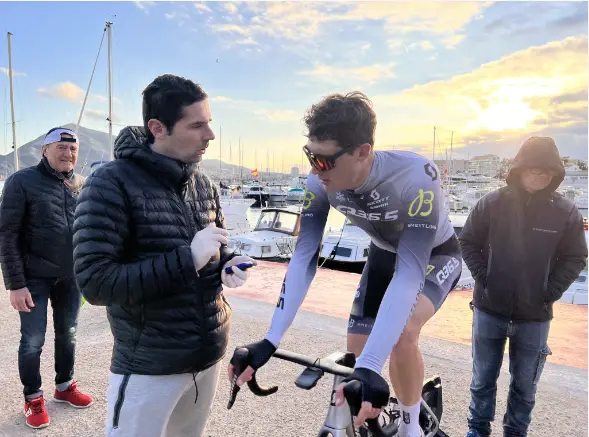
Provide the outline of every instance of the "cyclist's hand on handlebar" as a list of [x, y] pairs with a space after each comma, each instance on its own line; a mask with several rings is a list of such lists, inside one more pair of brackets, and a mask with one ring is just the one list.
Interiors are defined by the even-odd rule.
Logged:
[[240, 386], [251, 379], [255, 371], [267, 363], [277, 349], [269, 340], [265, 339], [264, 340], [243, 346], [237, 347], [236, 351], [241, 348], [247, 349], [249, 353], [245, 363], [242, 362], [238, 364], [236, 361], [235, 352], [228, 367], [228, 373], [230, 382], [232, 381], [236, 372], [238, 377], [237, 381], [237, 385]]
[[379, 417], [382, 408], [388, 404], [390, 393], [389, 387], [387, 383], [381, 375], [371, 370], [364, 368], [356, 368], [350, 376], [344, 379], [343, 383], [339, 385], [336, 391], [336, 406], [341, 406], [344, 402], [344, 388], [346, 384], [351, 381], [356, 380], [360, 382], [362, 386], [362, 399], [361, 408], [354, 424], [359, 427], [368, 419]]

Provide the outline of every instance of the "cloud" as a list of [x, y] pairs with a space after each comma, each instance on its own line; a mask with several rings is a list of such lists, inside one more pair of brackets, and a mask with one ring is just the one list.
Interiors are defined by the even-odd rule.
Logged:
[[257, 109], [259, 110], [254, 110], [254, 114], [259, 118], [266, 119], [272, 121], [282, 121], [301, 120], [301, 114], [295, 111], [291, 110], [279, 110], [261, 109]]
[[587, 37], [570, 37], [560, 41], [556, 41], [512, 53], [496, 61], [484, 64], [470, 73], [458, 75], [446, 80], [435, 81], [413, 87], [395, 94], [374, 96], [373, 100], [377, 113], [394, 121], [377, 127], [378, 137], [395, 138], [402, 144], [431, 144], [430, 133], [433, 125], [444, 126], [463, 139], [462, 145], [478, 142], [505, 140], [519, 142], [519, 136], [541, 131], [576, 129], [587, 124], [587, 90], [588, 74]]
[[413, 43], [409, 45], [408, 49], [416, 48], [420, 48], [423, 50], [432, 50], [435, 48], [433, 44], [429, 41], [421, 41], [419, 42]]
[[216, 24], [212, 25], [212, 29], [216, 32], [227, 33], [235, 33], [248, 36], [252, 34], [248, 28], [234, 24]]
[[192, 4], [194, 5], [194, 6], [200, 14], [207, 13], [212, 13], [211, 9], [207, 6], [205, 2], [196, 2]]
[[143, 11], [146, 15], [149, 15], [149, 8], [155, 6], [155, 1], [132, 0], [134, 1], [133, 2], [137, 8], [138, 8]]
[[368, 85], [373, 84], [382, 79], [389, 79], [395, 77], [394, 69], [395, 63], [388, 63], [386, 64], [379, 63], [370, 65], [354, 67], [346, 67], [322, 65], [316, 65], [313, 69], [309, 70], [299, 71], [298, 74], [311, 77], [323, 81], [331, 83], [340, 84], [354, 82], [360, 82]]
[[181, 27], [187, 22], [192, 20], [192, 19], [188, 13], [180, 11], [173, 11], [170, 13], [164, 13], [164, 15], [166, 19], [176, 21], [179, 27]]
[[457, 34], [455, 35], [449, 36], [442, 39], [442, 42], [445, 47], [449, 49], [453, 49], [461, 43], [466, 37], [465, 35], [461, 34]]
[[[84, 116], [94, 120], [101, 121], [106, 125], [107, 123], [108, 114], [106, 110], [102, 110], [93, 108], [86, 108], [84, 111]], [[121, 118], [114, 113], [113, 113], [111, 122], [117, 124], [121, 122]]]
[[[14, 68], [12, 72], [12, 77], [23, 76], [21, 77], [25, 77], [28, 75], [26, 74], [27, 73], [15, 71]], [[4, 67], [0, 67], [0, 72], [7, 76], [8, 78], [9, 74], [9, 69]]]
[[37, 92], [46, 96], [54, 98], [76, 102], [83, 100], [85, 93], [80, 87], [73, 83], [68, 81], [60, 83], [49, 88], [38, 88]]
[[235, 99], [221, 95], [210, 98], [210, 101], [214, 103], [226, 105], [232, 109], [249, 113], [254, 115], [256, 118], [268, 121], [279, 122], [295, 120], [300, 120], [302, 112], [289, 109], [285, 109], [267, 108], [272, 104], [268, 102], [247, 100]]
[[[247, 35], [255, 35], [260, 34], [275, 38], [299, 41], [315, 37], [326, 23], [357, 22], [368, 21], [381, 22], [387, 32], [398, 34], [418, 31], [439, 34], [453, 34], [481, 14], [488, 4], [483, 2], [420, 2], [411, 3], [381, 2], [349, 2], [345, 3], [331, 2], [249, 2], [244, 5], [250, 10], [247, 22], [240, 26], [240, 33]], [[213, 24], [213, 31], [224, 32], [222, 27]]]
[[216, 96], [209, 99], [210, 101], [215, 102], [225, 103], [229, 102], [233, 102], [234, 100], [228, 97], [219, 95], [221, 96]]
[[236, 5], [233, 3], [229, 2], [225, 2], [223, 3], [223, 7], [229, 14], [233, 14], [237, 13], [238, 9]]
[[[506, 2], [502, 4], [498, 11], [502, 12], [499, 17], [486, 24], [483, 29], [483, 33], [492, 38], [501, 35], [511, 37], [518, 37], [543, 33], [548, 29], [554, 32], [566, 32], [566, 35], [587, 34], [588, 9], [587, 2], [517, 2], [510, 3]], [[534, 19], [530, 20], [531, 15]]]
[[[86, 91], [70, 81], [66, 81], [52, 86], [48, 88], [38, 88], [37, 92], [47, 97], [52, 98], [69, 101], [82, 104]], [[108, 97], [97, 94], [89, 94], [87, 102], [108, 103]], [[120, 99], [113, 97], [113, 102], [118, 103], [122, 103]], [[88, 112], [88, 109], [84, 110]]]

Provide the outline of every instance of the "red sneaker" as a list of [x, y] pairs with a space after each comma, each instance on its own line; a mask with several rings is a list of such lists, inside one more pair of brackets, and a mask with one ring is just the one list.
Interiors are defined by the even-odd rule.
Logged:
[[50, 419], [47, 411], [45, 405], [44, 399], [41, 395], [40, 397], [32, 399], [25, 401], [24, 412], [26, 420], [26, 425], [32, 428], [37, 429], [48, 427], [50, 423]]
[[93, 401], [92, 397], [79, 391], [77, 387], [77, 383], [73, 382], [67, 390], [61, 392], [55, 389], [54, 398], [55, 402], [60, 402], [67, 403], [72, 406], [76, 408], [86, 408], [92, 405]]

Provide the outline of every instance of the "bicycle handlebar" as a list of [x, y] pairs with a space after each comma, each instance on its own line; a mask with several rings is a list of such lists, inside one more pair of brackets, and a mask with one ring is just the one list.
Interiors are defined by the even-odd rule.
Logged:
[[[321, 363], [320, 359], [314, 360], [307, 356], [286, 350], [277, 349], [273, 355], [273, 357], [304, 366], [320, 369], [327, 373], [340, 376], [347, 377], [353, 373], [353, 369], [341, 365], [333, 362]], [[249, 351], [245, 348], [240, 348], [235, 351], [233, 356], [234, 366], [234, 373], [229, 402], [227, 408], [230, 409], [233, 405], [240, 388], [236, 383], [238, 376], [247, 368]], [[345, 383], [344, 390], [344, 396], [351, 410], [352, 416], [357, 416], [361, 408], [362, 398], [362, 386], [360, 381], [355, 380]], [[265, 387], [260, 386], [256, 378], [255, 371], [251, 379], [247, 383], [248, 387], [255, 396], [267, 396], [274, 393], [279, 389], [276, 385]], [[387, 437], [380, 425], [378, 418], [366, 420], [366, 424], [374, 437]]]

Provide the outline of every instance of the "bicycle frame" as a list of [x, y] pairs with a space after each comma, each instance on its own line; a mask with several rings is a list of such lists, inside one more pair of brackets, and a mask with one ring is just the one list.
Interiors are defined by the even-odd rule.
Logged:
[[[318, 380], [322, 377], [324, 372], [334, 375], [330, 402], [324, 422], [316, 437], [356, 437], [349, 405], [345, 398], [343, 405], [336, 407], [335, 402], [335, 394], [336, 390], [346, 377], [352, 374], [355, 363], [355, 356], [350, 353], [335, 352], [325, 358], [319, 359], [314, 359], [294, 352], [278, 349], [272, 357], [301, 365], [315, 374], [303, 379], [304, 371], [299, 377], [295, 383], [298, 387], [309, 390], [315, 386]], [[427, 416], [428, 424], [425, 437], [434, 437], [438, 435], [439, 430], [439, 419], [422, 397], [421, 401], [422, 411]], [[273, 393], [277, 390], [276, 386], [262, 389], [258, 384], [254, 376], [247, 384], [254, 394], [263, 396]], [[383, 435], [392, 436], [396, 435], [397, 425], [392, 423], [386, 426], [386, 430], [379, 430]], [[233, 404], [239, 388], [232, 387], [232, 395], [228, 407]], [[395, 397], [390, 400], [397, 404]]]

